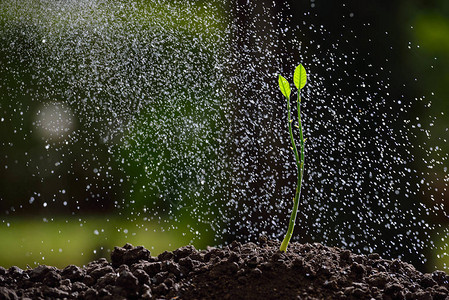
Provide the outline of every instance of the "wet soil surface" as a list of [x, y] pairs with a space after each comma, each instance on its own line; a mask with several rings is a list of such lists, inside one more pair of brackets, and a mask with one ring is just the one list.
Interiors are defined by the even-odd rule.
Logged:
[[279, 243], [261, 238], [259, 244], [252, 243], [242, 244], [235, 242], [223, 248], [209, 248], [200, 252], [191, 246], [182, 247], [172, 252], [165, 252], [155, 257], [151, 256], [149, 250], [128, 244], [123, 247], [116, 247], [111, 254], [111, 260], [101, 259], [90, 263], [82, 268], [70, 265], [63, 269], [42, 265], [33, 269], [23, 270], [17, 267], [6, 269], [0, 267], [0, 299], [212, 299], [449, 299], [449, 278], [444, 271], [436, 271], [430, 274], [424, 274], [416, 270], [412, 265], [396, 260], [384, 260], [377, 253], [366, 256], [354, 254], [347, 250], [328, 247], [318, 244], [291, 244], [286, 253], [279, 253]]

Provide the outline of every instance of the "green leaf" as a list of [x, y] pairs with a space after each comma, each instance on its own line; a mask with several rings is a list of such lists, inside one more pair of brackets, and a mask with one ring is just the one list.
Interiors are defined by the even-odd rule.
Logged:
[[287, 99], [290, 99], [291, 89], [289, 83], [285, 78], [280, 75], [279, 76], [279, 86], [282, 93]]
[[295, 86], [299, 89], [302, 89], [306, 84], [307, 80], [307, 76], [306, 71], [302, 64], [299, 64], [296, 68], [294, 72], [294, 82]]

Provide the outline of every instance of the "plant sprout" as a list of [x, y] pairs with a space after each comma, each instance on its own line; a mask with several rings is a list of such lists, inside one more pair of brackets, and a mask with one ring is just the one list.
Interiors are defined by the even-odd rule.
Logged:
[[294, 201], [293, 209], [290, 217], [288, 229], [284, 239], [280, 247], [280, 251], [285, 252], [292, 236], [298, 210], [301, 187], [304, 171], [304, 141], [300, 111], [300, 106], [301, 98], [300, 94], [301, 90], [305, 85], [307, 80], [307, 76], [305, 68], [300, 64], [295, 68], [293, 79], [294, 83], [298, 90], [297, 95], [297, 102], [298, 124], [296, 127], [299, 129], [300, 143], [300, 156], [294, 140], [292, 125], [293, 121], [291, 117], [290, 98], [291, 91], [289, 83], [285, 78], [279, 75], [279, 86], [282, 93], [287, 99], [287, 109], [289, 132], [293, 150], [295, 157], [298, 175], [297, 185], [293, 203]]

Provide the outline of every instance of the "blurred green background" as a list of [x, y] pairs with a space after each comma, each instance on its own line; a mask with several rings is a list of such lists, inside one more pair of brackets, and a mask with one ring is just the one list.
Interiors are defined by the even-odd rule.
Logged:
[[[214, 150], [219, 144], [224, 117], [220, 108], [226, 106], [216, 92], [220, 85], [216, 78], [217, 58], [224, 49], [223, 40], [218, 39], [224, 27], [225, 10], [219, 2], [204, 1], [184, 2], [177, 1], [115, 2], [92, 1], [53, 3], [26, 0], [21, 6], [12, 0], [0, 3], [0, 150], [1, 164], [0, 171], [1, 248], [0, 265], [5, 266], [43, 263], [62, 267], [68, 263], [83, 264], [95, 258], [108, 257], [112, 247], [128, 242], [144, 246], [151, 250], [153, 255], [191, 243], [201, 248], [218, 241], [211, 228], [204, 228], [216, 216], [222, 191], [211, 191], [209, 182], [218, 183], [226, 178], [220, 175], [224, 167], [217, 165], [217, 154]], [[194, 69], [199, 69], [204, 79], [191, 77]]]
[[[207, 186], [197, 191], [192, 189], [196, 181], [229, 180], [225, 164], [213, 149], [233, 140], [220, 140], [223, 134], [219, 127], [229, 121], [223, 113], [226, 104], [213, 91], [223, 87], [203, 85], [193, 88], [184, 85], [182, 76], [174, 80], [172, 76], [177, 70], [168, 71], [167, 77], [151, 82], [142, 81], [138, 88], [125, 89], [124, 98], [137, 99], [149, 94], [162, 102], [152, 103], [151, 110], [129, 100], [127, 109], [115, 106], [107, 101], [122, 92], [113, 86], [134, 84], [121, 76], [135, 78], [135, 73], [152, 71], [140, 62], [118, 66], [108, 65], [114, 58], [106, 55], [97, 62], [81, 62], [85, 53], [75, 53], [74, 48], [66, 48], [48, 65], [52, 52], [41, 45], [49, 33], [40, 31], [42, 24], [27, 22], [27, 17], [15, 18], [22, 8], [3, 2], [0, 6], [0, 264], [5, 267], [41, 263], [62, 267], [68, 264], [82, 265], [95, 258], [107, 256], [113, 247], [127, 242], [145, 246], [155, 254], [191, 243], [199, 248], [230, 241], [235, 237], [232, 232], [218, 239], [213, 229], [203, 225], [220, 217], [219, 207], [226, 191], [208, 190]], [[364, 34], [376, 41], [375, 46], [358, 44], [359, 53], [370, 52], [370, 61], [386, 63], [393, 70], [391, 94], [413, 98], [422, 95], [432, 100], [432, 107], [422, 107], [416, 100], [410, 118], [437, 116], [439, 126], [432, 128], [435, 144], [442, 148], [434, 159], [439, 159], [449, 152], [448, 144], [440, 141], [448, 136], [449, 111], [449, 1], [333, 1], [317, 0], [312, 1], [276, 1], [279, 6], [289, 5], [294, 16], [307, 15], [307, 22], [331, 28], [331, 34]], [[140, 2], [139, 15], [125, 9], [116, 15], [104, 13], [102, 5], [89, 7], [89, 11], [98, 11], [98, 16], [88, 16], [91, 24], [69, 24], [69, 30], [60, 36], [75, 41], [85, 40], [84, 50], [126, 55], [152, 41], [138, 33], [161, 25], [164, 38], [176, 34], [175, 40], [162, 39], [158, 45], [166, 48], [160, 68], [189, 68], [182, 59], [182, 53], [196, 52], [206, 54], [193, 60], [195, 68], [201, 68], [205, 78], [214, 76], [215, 58], [227, 49], [227, 41], [215, 38], [214, 32], [223, 31], [231, 20], [229, 12], [238, 13], [238, 7], [248, 5], [246, 0], [223, 5], [223, 1], [195, 1], [188, 10], [188, 14], [180, 17], [187, 9], [181, 1], [164, 1], [171, 6], [158, 6], [150, 1]], [[61, 105], [38, 99], [55, 99], [68, 87], [67, 96], [78, 94], [78, 99], [68, 99], [68, 104], [92, 97], [104, 104], [99, 108], [88, 103], [79, 111], [76, 105]], [[67, 123], [53, 125], [59, 128], [77, 128], [76, 133], [69, 135], [70, 145], [57, 138], [67, 133], [45, 131], [45, 125], [36, 122], [52, 122], [51, 113], [66, 117]], [[128, 18], [141, 25], [114, 38], [115, 30], [104, 39], [89, 31], [116, 22], [118, 33]], [[447, 161], [435, 170], [434, 188], [446, 189], [448, 177]], [[206, 130], [189, 138], [182, 129], [193, 119]], [[39, 1], [30, 1], [26, 10], [33, 9], [44, 17], [43, 23], [59, 16], [43, 12]], [[170, 154], [170, 150], [205, 155], [201, 161], [189, 161]], [[128, 37], [125, 50], [110, 49], [117, 39]], [[428, 262], [428, 270], [445, 267], [445, 260], [437, 259]], [[96, 76], [83, 70], [82, 63], [99, 68]], [[167, 111], [167, 103], [172, 103], [176, 97], [179, 111]], [[208, 110], [195, 109], [207, 94]], [[423, 192], [421, 201], [443, 201]], [[353, 45], [341, 45], [335, 52], [348, 53]], [[110, 137], [100, 134], [106, 123], [112, 128]], [[154, 166], [163, 161], [157, 168], [161, 173], [151, 173], [144, 166]], [[202, 40], [199, 47], [194, 41], [208, 33], [210, 40]], [[363, 70], [365, 61], [353, 65], [354, 71]], [[166, 129], [165, 139], [159, 139], [156, 130]], [[322, 48], [331, 48], [333, 41], [322, 40]], [[95, 81], [112, 88], [106, 91], [97, 88]], [[417, 146], [415, 154], [419, 157], [427, 155]], [[444, 243], [435, 231], [434, 243]], [[417, 162], [417, 167], [425, 172], [426, 164]], [[440, 253], [425, 253], [430, 257], [444, 256]], [[414, 85], [415, 74], [420, 75], [419, 84]], [[167, 79], [174, 84], [169, 87], [162, 85]], [[303, 20], [299, 17], [293, 23], [301, 26]], [[88, 31], [89, 39], [77, 39]], [[278, 13], [286, 14], [286, 10], [272, 11], [273, 16]], [[170, 95], [170, 89], [181, 92], [177, 95]], [[306, 37], [312, 40], [323, 37], [318, 35]], [[245, 27], [243, 13], [238, 20]], [[109, 152], [112, 148], [116, 154], [113, 160]], [[446, 217], [436, 221], [449, 224]], [[412, 88], [402, 89], [404, 81]], [[190, 207], [193, 203], [201, 203], [197, 208]], [[181, 143], [176, 136], [186, 137]], [[215, 200], [205, 203], [201, 199], [211, 199]], [[113, 77], [115, 67], [119, 77]], [[371, 27], [361, 26], [370, 21]], [[59, 29], [50, 27], [54, 34]], [[41, 66], [34, 70], [29, 65]], [[411, 50], [402, 46], [411, 44]], [[170, 213], [176, 207], [176, 216]], [[152, 55], [151, 51], [140, 55]]]

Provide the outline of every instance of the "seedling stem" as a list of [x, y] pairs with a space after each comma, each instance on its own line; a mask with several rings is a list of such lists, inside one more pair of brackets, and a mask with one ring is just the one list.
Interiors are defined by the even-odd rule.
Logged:
[[298, 211], [301, 188], [304, 171], [304, 160], [305, 156], [304, 151], [304, 140], [301, 119], [300, 105], [301, 101], [301, 97], [300, 93], [302, 88], [305, 86], [307, 78], [306, 72], [303, 66], [301, 64], [295, 69], [294, 76], [294, 83], [298, 90], [297, 95], [297, 100], [298, 126], [294, 125], [299, 129], [300, 141], [300, 154], [298, 154], [298, 150], [295, 143], [293, 134], [291, 114], [290, 95], [291, 90], [288, 81], [279, 74], [279, 85], [282, 93], [287, 99], [287, 113], [290, 137], [295, 158], [297, 169], [298, 177], [296, 190], [293, 202], [293, 209], [290, 217], [288, 229], [284, 239], [280, 247], [280, 251], [285, 252], [292, 236], [296, 220], [297, 212]]

